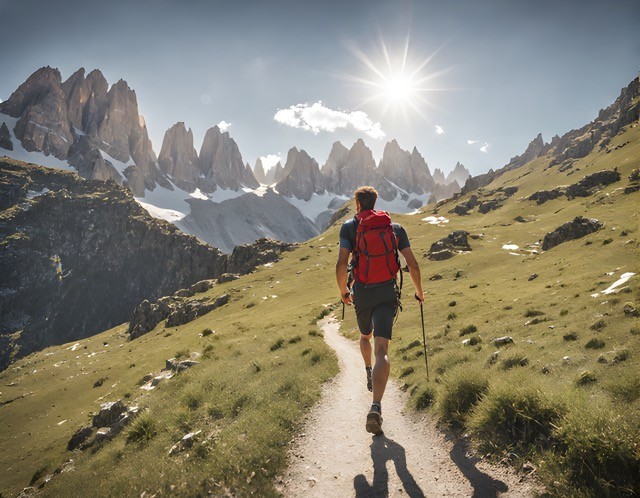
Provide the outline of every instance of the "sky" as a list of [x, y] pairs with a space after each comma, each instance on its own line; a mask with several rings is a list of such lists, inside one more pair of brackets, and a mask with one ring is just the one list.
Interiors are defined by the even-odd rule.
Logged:
[[0, 50], [0, 99], [5, 100], [33, 72], [43, 66], [58, 67], [64, 80], [79, 68], [100, 69], [111, 85], [122, 78], [135, 90], [156, 154], [160, 151], [165, 131], [180, 120], [192, 129], [198, 152], [207, 129], [219, 123], [237, 142], [244, 160], [253, 166], [258, 156], [285, 160], [289, 148], [305, 149], [322, 167], [335, 140], [348, 147], [362, 137], [379, 161], [386, 143], [395, 138], [403, 149], [417, 148], [430, 166], [448, 172], [460, 161], [475, 175], [503, 166], [541, 132], [545, 141], [590, 122], [638, 75], [640, 56], [640, 3], [636, 0], [579, 1], [547, 0], [414, 0], [251, 0], [127, 0], [98, 1], [0, 0]]

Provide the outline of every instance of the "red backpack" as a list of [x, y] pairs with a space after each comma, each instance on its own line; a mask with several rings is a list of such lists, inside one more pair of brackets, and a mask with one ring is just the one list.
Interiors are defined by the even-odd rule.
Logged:
[[383, 211], [365, 210], [356, 215], [357, 226], [354, 253], [354, 262], [353, 275], [356, 281], [366, 284], [379, 283], [395, 279], [400, 267], [398, 252], [398, 242], [391, 223], [391, 219], [388, 213]]

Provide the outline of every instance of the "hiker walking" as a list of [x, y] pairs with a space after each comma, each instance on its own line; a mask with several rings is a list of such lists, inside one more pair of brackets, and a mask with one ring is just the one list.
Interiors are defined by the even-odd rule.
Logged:
[[[348, 305], [354, 302], [360, 336], [360, 349], [364, 360], [367, 378], [367, 387], [373, 394], [373, 401], [366, 420], [366, 430], [374, 434], [382, 433], [382, 412], [381, 403], [390, 371], [388, 347], [396, 314], [400, 305], [400, 293], [396, 283], [396, 276], [400, 270], [399, 253], [405, 258], [416, 291], [415, 297], [421, 304], [424, 300], [419, 266], [411, 249], [409, 239], [403, 227], [396, 223], [391, 223], [388, 213], [374, 210], [378, 194], [372, 186], [362, 186], [355, 191], [357, 214], [342, 225], [340, 233], [340, 247], [336, 269], [336, 277], [342, 302]], [[373, 335], [375, 363], [372, 371], [372, 353], [370, 340]], [[352, 277], [353, 288], [348, 287]], [[351, 265], [348, 257], [353, 254]]]

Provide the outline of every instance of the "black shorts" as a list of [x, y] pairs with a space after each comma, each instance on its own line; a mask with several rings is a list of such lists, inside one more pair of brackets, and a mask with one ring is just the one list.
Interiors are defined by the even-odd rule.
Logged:
[[394, 320], [398, 309], [395, 286], [393, 282], [379, 286], [367, 287], [356, 281], [353, 288], [354, 303], [357, 319], [358, 327], [361, 334], [368, 335], [373, 331], [375, 337], [382, 337], [391, 339]]

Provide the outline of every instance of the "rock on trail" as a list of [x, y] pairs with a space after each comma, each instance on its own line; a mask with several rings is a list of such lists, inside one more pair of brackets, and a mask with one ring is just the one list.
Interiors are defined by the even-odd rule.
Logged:
[[338, 322], [330, 316], [321, 322], [326, 342], [335, 350], [339, 358], [340, 372], [333, 380], [325, 385], [321, 401], [307, 419], [302, 434], [294, 442], [290, 451], [290, 466], [282, 478], [279, 489], [286, 496], [324, 497], [329, 496], [531, 496], [540, 491], [538, 485], [517, 475], [508, 468], [489, 465], [470, 455], [464, 444], [438, 430], [433, 419], [410, 412], [404, 408], [408, 397], [393, 380], [389, 380], [383, 401], [383, 435], [373, 436], [365, 431], [365, 418], [371, 402], [371, 395], [366, 389], [364, 367], [357, 344], [340, 335]]

